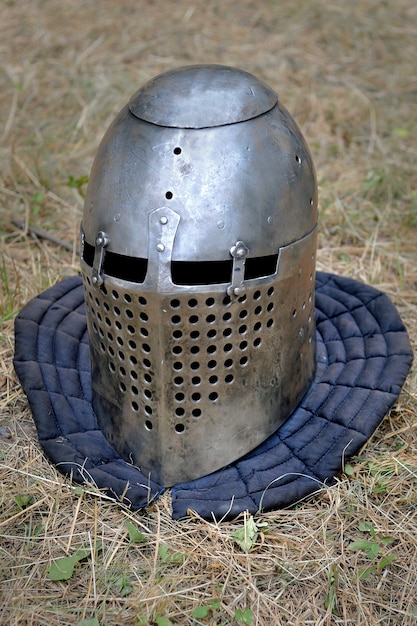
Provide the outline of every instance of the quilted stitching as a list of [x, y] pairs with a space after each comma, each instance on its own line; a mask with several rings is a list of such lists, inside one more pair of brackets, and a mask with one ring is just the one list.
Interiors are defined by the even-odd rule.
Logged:
[[[261, 506], [265, 510], [288, 506], [330, 482], [341, 469], [342, 458], [352, 456], [374, 431], [397, 397], [411, 364], [412, 354], [406, 331], [393, 305], [384, 294], [357, 281], [318, 272], [316, 284], [317, 368], [314, 383], [298, 408], [276, 433], [252, 452], [233, 464], [210, 475], [172, 489], [173, 517], [184, 517], [190, 508], [207, 518], [231, 517], [246, 509], [255, 513]], [[138, 469], [123, 461], [100, 432], [91, 403], [90, 367], [83, 290], [80, 277], [76, 276], [59, 283], [30, 302], [16, 318], [15, 369], [30, 403], [40, 442], [47, 456], [62, 471], [78, 482], [91, 481], [117, 499], [121, 497], [134, 508], [142, 508], [162, 492], [164, 488], [152, 482]]]

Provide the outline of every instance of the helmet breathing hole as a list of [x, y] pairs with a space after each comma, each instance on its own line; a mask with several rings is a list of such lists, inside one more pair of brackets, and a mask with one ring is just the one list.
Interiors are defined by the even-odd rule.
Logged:
[[185, 425], [183, 423], [179, 423], [175, 425], [175, 431], [179, 434], [183, 433], [185, 429]]
[[173, 151], [174, 154], [176, 155], [180, 155], [182, 151], [183, 150], [179, 147], [175, 147]]
[[217, 400], [218, 398], [218, 393], [216, 392], [211, 392], [208, 397], [209, 397], [209, 400], [213, 402]]
[[153, 426], [152, 422], [150, 420], [146, 420], [145, 423], [145, 427], [148, 431], [152, 430]]
[[194, 418], [198, 418], [200, 417], [202, 412], [201, 409], [193, 409], [191, 413]]
[[173, 197], [173, 193], [171, 191], [167, 191], [165, 194], [165, 198], [168, 199], [172, 199]]

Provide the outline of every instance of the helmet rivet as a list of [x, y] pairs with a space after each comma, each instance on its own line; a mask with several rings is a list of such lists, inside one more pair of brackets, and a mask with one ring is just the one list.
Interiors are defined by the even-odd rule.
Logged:
[[158, 243], [156, 247], [156, 248], [158, 252], [162, 252], [166, 249], [165, 248], [164, 244], [160, 243]]
[[103, 237], [101, 236], [97, 236], [95, 242], [96, 245], [99, 246], [103, 245], [104, 241]]
[[168, 220], [167, 217], [164, 216], [160, 218], [160, 223], [163, 225], [167, 224]]
[[93, 275], [91, 279], [93, 284], [96, 284], [98, 281], [98, 277], [95, 275]]

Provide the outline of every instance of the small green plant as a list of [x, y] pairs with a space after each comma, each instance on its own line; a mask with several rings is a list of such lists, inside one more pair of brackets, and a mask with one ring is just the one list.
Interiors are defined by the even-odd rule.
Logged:
[[165, 564], [174, 564], [183, 563], [186, 557], [183, 553], [179, 552], [170, 552], [165, 544], [159, 546], [158, 551], [158, 556], [161, 562]]
[[84, 187], [88, 182], [89, 178], [88, 175], [83, 175], [77, 178], [71, 175], [68, 178], [67, 183], [66, 183], [69, 188], [72, 188], [77, 190], [79, 194], [83, 197], [85, 196]]
[[29, 494], [19, 494], [15, 496], [15, 500], [20, 510], [23, 510], [30, 506], [35, 501], [33, 496]]
[[221, 604], [220, 600], [216, 599], [212, 599], [205, 604], [195, 607], [191, 613], [194, 618], [199, 619], [205, 618], [205, 617], [214, 615], [220, 608]]
[[125, 525], [127, 529], [130, 543], [146, 543], [147, 539], [145, 535], [141, 532], [138, 529], [130, 520], [126, 520]]
[[253, 516], [245, 514], [243, 527], [233, 532], [231, 536], [242, 550], [247, 553], [254, 549], [258, 539], [260, 530], [267, 528], [268, 524], [265, 522], [255, 522]]
[[[91, 548], [80, 548], [72, 556], [63, 557], [52, 562], [47, 571], [47, 577], [53, 581], [62, 581], [69, 580], [73, 575], [76, 564], [81, 561], [85, 560], [91, 556]], [[100, 542], [96, 547], [96, 553], [102, 548]]]
[[331, 613], [336, 616], [337, 612], [337, 594], [338, 588], [339, 568], [337, 564], [333, 563], [328, 573], [328, 590], [324, 605], [326, 609], [330, 609]]
[[35, 217], [39, 216], [40, 213], [43, 205], [45, 196], [44, 192], [40, 191], [31, 195], [30, 200], [31, 214]]
[[348, 547], [352, 550], [363, 551], [372, 563], [369, 565], [359, 570], [358, 575], [360, 579], [367, 579], [373, 574], [380, 574], [384, 568], [394, 561], [395, 555], [386, 553], [385, 548], [394, 542], [394, 538], [390, 536], [378, 536], [370, 522], [365, 521], [359, 524], [359, 530], [366, 535], [370, 535], [370, 538], [364, 538], [351, 542]]
[[157, 626], [174, 626], [172, 622], [168, 618], [161, 616], [156, 618], [156, 622]]
[[243, 608], [245, 609], [236, 609], [235, 614], [234, 616], [236, 620], [245, 626], [251, 626], [253, 618], [253, 614], [251, 610], [247, 607]]
[[114, 579], [112, 586], [116, 593], [121, 597], [125, 597], [131, 594], [133, 590], [132, 582], [130, 578], [125, 575], [121, 575]]

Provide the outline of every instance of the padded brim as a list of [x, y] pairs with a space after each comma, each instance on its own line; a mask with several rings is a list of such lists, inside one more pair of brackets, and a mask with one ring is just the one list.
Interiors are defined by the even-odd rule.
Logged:
[[[385, 294], [354, 280], [318, 272], [316, 280], [316, 300], [317, 366], [314, 382], [301, 404], [277, 432], [249, 454], [231, 465], [205, 477], [172, 488], [173, 518], [181, 518], [191, 509], [206, 519], [232, 517], [245, 510], [252, 512], [287, 507], [332, 482], [341, 471], [343, 462], [358, 451], [378, 426], [397, 398], [412, 363], [412, 352], [406, 331], [396, 309]], [[137, 468], [122, 460], [100, 431], [93, 411], [89, 351], [83, 289], [80, 276], [74, 276], [60, 282], [28, 303], [15, 320], [15, 370], [29, 401], [41, 445], [50, 461], [75, 481], [93, 483], [108, 494], [136, 509], [143, 508], [163, 492], [163, 488], [152, 481]]]

